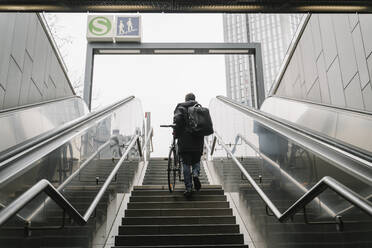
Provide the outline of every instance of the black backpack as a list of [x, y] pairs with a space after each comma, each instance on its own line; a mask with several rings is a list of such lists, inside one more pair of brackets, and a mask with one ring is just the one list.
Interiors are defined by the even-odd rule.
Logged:
[[192, 134], [196, 136], [207, 136], [213, 133], [213, 126], [212, 122], [208, 108], [203, 107], [199, 104], [195, 104], [195, 105], [188, 108], [187, 113], [187, 121], [186, 130]]

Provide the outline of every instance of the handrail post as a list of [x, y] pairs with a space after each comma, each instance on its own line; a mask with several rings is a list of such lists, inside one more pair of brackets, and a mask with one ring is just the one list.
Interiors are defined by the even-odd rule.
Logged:
[[145, 137], [145, 141], [142, 147], [142, 153], [144, 157], [144, 159], [145, 163], [149, 152], [151, 152], [151, 149], [148, 149], [149, 143], [150, 141], [152, 144], [152, 138], [153, 128], [151, 128]]
[[139, 154], [140, 157], [143, 157], [143, 153], [142, 152], [140, 140], [139, 135], [137, 138], [137, 147]]
[[214, 152], [217, 139], [216, 135], [215, 134], [213, 140], [212, 144], [211, 151], [210, 155], [212, 156]]

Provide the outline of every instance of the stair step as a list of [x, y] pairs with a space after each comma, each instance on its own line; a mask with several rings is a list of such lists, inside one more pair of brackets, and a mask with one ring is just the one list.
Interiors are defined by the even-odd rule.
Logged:
[[[176, 195], [167, 195], [165, 196], [131, 196], [130, 198], [130, 202], [182, 202], [186, 201], [184, 196]], [[224, 195], [192, 195], [192, 197], [190, 197], [190, 200], [195, 201], [226, 201], [226, 196]]]
[[125, 216], [128, 217], [135, 217], [156, 216], [225, 216], [232, 215], [232, 209], [230, 208], [207, 208], [205, 209], [129, 209], [125, 211]]
[[122, 219], [122, 225], [171, 225], [192, 224], [236, 224], [235, 216], [184, 216], [174, 217], [163, 216], [159, 217], [126, 217]]
[[[168, 186], [166, 185], [144, 185], [140, 186], [134, 186], [134, 190], [168, 190]], [[222, 188], [222, 186], [220, 185], [202, 185], [202, 189], [217, 189], [221, 190]], [[176, 185], [176, 191], [177, 189], [181, 190], [184, 190], [184, 185]]]
[[123, 245], [121, 244], [138, 246], [145, 245], [150, 245], [154, 244], [161, 245], [180, 245], [184, 244], [191, 245], [210, 244], [208, 245], [217, 244], [239, 244], [244, 242], [243, 234], [184, 234], [180, 235], [176, 234], [171, 234], [169, 235], [119, 235], [115, 237], [115, 245]]
[[145, 235], [168, 234], [201, 234], [224, 233], [239, 233], [239, 226], [235, 224], [203, 224], [205, 225], [199, 224], [200, 225], [193, 224], [195, 225], [143, 225], [119, 226], [119, 235], [133, 235], [138, 234]]
[[128, 205], [128, 209], [154, 209], [154, 208], [158, 209], [167, 208], [229, 208], [229, 202], [223, 201], [209, 201], [205, 202], [201, 201], [185, 201], [181, 202], [129, 202]]
[[248, 245], [238, 244], [226, 244], [228, 245], [221, 244], [223, 245], [218, 244], [215, 244], [211, 245], [173, 245], [167, 246], [169, 245], [151, 246], [115, 246], [115, 248], [206, 248], [210, 247], [225, 248], [248, 248]]
[[[165, 195], [163, 196], [174, 195], [183, 196], [183, 190], [173, 191], [175, 192], [170, 193], [168, 189], [166, 190], [155, 190], [139, 191], [141, 190], [132, 191], [131, 195], [134, 196], [156, 196]], [[198, 192], [194, 192], [193, 195], [224, 195], [224, 191], [222, 189], [220, 190], [216, 190], [206, 189], [202, 188], [202, 190]]]

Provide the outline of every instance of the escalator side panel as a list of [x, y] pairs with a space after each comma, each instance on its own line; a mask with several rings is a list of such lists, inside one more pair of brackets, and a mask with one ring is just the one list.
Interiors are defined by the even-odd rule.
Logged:
[[372, 128], [372, 115], [368, 113], [347, 110], [339, 108], [320, 105], [307, 102], [293, 100], [277, 97], [269, 97], [264, 102], [260, 110], [276, 117], [317, 133], [326, 137], [356, 148], [364, 150], [368, 153], [372, 154], [372, 132], [370, 131]]
[[0, 142], [0, 154], [5, 153], [12, 148], [51, 130], [66, 123], [89, 113], [89, 111], [84, 101], [78, 97], [74, 97], [43, 104], [40, 104], [36, 106], [2, 113], [0, 113], [0, 135], [2, 142]]

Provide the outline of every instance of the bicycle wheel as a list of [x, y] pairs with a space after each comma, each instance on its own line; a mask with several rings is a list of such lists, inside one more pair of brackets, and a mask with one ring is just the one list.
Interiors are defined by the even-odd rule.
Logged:
[[169, 191], [172, 192], [174, 191], [176, 183], [176, 179], [177, 165], [176, 167], [177, 159], [176, 154], [174, 149], [171, 149], [169, 153], [168, 160], [168, 171], [167, 169], [168, 175], [168, 183]]

